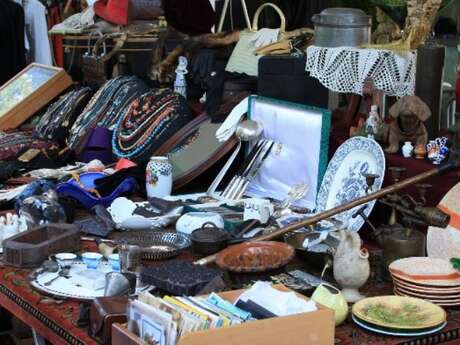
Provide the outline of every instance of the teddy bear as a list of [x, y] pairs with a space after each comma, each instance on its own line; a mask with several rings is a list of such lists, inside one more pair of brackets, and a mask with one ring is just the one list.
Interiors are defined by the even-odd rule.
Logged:
[[389, 113], [394, 120], [389, 127], [389, 138], [388, 140], [389, 146], [384, 150], [388, 153], [397, 153], [400, 148], [400, 144], [404, 142], [409, 141], [413, 143], [415, 147], [426, 147], [428, 139], [428, 133], [423, 122], [427, 120], [431, 115], [431, 109], [417, 96], [405, 96], [401, 98], [390, 108]]

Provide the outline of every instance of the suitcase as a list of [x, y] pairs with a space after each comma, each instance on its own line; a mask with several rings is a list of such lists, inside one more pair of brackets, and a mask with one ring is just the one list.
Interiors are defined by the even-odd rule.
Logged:
[[[158, 35], [154, 34], [147, 34], [143, 36], [128, 37], [122, 49], [109, 62], [108, 70], [111, 70], [122, 54], [122, 58], [128, 70], [127, 73], [137, 76], [147, 82], [149, 81], [148, 74], [150, 68], [153, 50], [158, 41]], [[64, 64], [65, 68], [72, 77], [73, 81], [83, 81], [82, 66], [82, 57], [95, 44], [97, 37], [90, 38], [86, 35], [68, 35], [63, 36], [64, 58]], [[113, 41], [108, 40], [106, 46], [108, 52], [114, 47]], [[110, 78], [109, 74], [107, 77]]]
[[259, 60], [258, 71], [258, 95], [287, 101], [309, 105], [318, 107], [328, 109], [329, 93], [328, 89], [321, 84], [316, 78], [310, 77], [308, 72], [305, 70], [306, 62], [306, 55], [280, 55], [276, 56], [264, 56]]

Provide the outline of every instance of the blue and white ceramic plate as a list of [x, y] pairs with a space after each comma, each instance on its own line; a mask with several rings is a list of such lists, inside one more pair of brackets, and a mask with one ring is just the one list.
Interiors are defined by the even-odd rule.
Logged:
[[[383, 182], [385, 170], [385, 158], [383, 150], [376, 141], [363, 137], [354, 137], [349, 139], [340, 146], [329, 163], [318, 194], [316, 204], [318, 213], [341, 205], [366, 195], [366, 180], [363, 174], [368, 173], [372, 173], [378, 175], [372, 188], [372, 192], [379, 190]], [[352, 217], [358, 209], [363, 206], [359, 206], [338, 215], [334, 217], [345, 224], [349, 230], [358, 231], [365, 222], [361, 216]], [[368, 203], [364, 213], [368, 216], [375, 204], [375, 200]]]

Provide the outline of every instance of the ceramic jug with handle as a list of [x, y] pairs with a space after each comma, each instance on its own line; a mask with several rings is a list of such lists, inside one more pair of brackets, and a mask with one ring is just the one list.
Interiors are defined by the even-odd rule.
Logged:
[[335, 316], [335, 325], [337, 326], [341, 324], [346, 318], [348, 313], [348, 305], [346, 300], [344, 296], [340, 291], [340, 290], [330, 284], [322, 283], [315, 290], [311, 298], [314, 301], [334, 310]]
[[361, 247], [361, 240], [358, 233], [346, 230], [342, 230], [339, 232], [340, 236], [340, 242], [338, 247], [334, 256], [333, 265], [334, 278], [339, 283], [342, 288], [342, 292], [348, 302], [353, 303], [365, 297], [359, 293], [358, 289], [365, 284], [370, 274], [369, 255], [368, 251]]

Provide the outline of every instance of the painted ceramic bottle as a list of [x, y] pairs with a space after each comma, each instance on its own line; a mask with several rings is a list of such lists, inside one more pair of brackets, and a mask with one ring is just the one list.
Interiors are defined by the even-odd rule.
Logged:
[[167, 157], [153, 156], [150, 160], [146, 168], [146, 191], [148, 197], [153, 197], [162, 198], [171, 194], [172, 188], [172, 166]]
[[410, 141], [406, 141], [404, 145], [402, 147], [402, 153], [405, 158], [409, 158], [412, 157], [412, 152], [413, 154], [414, 147]]

